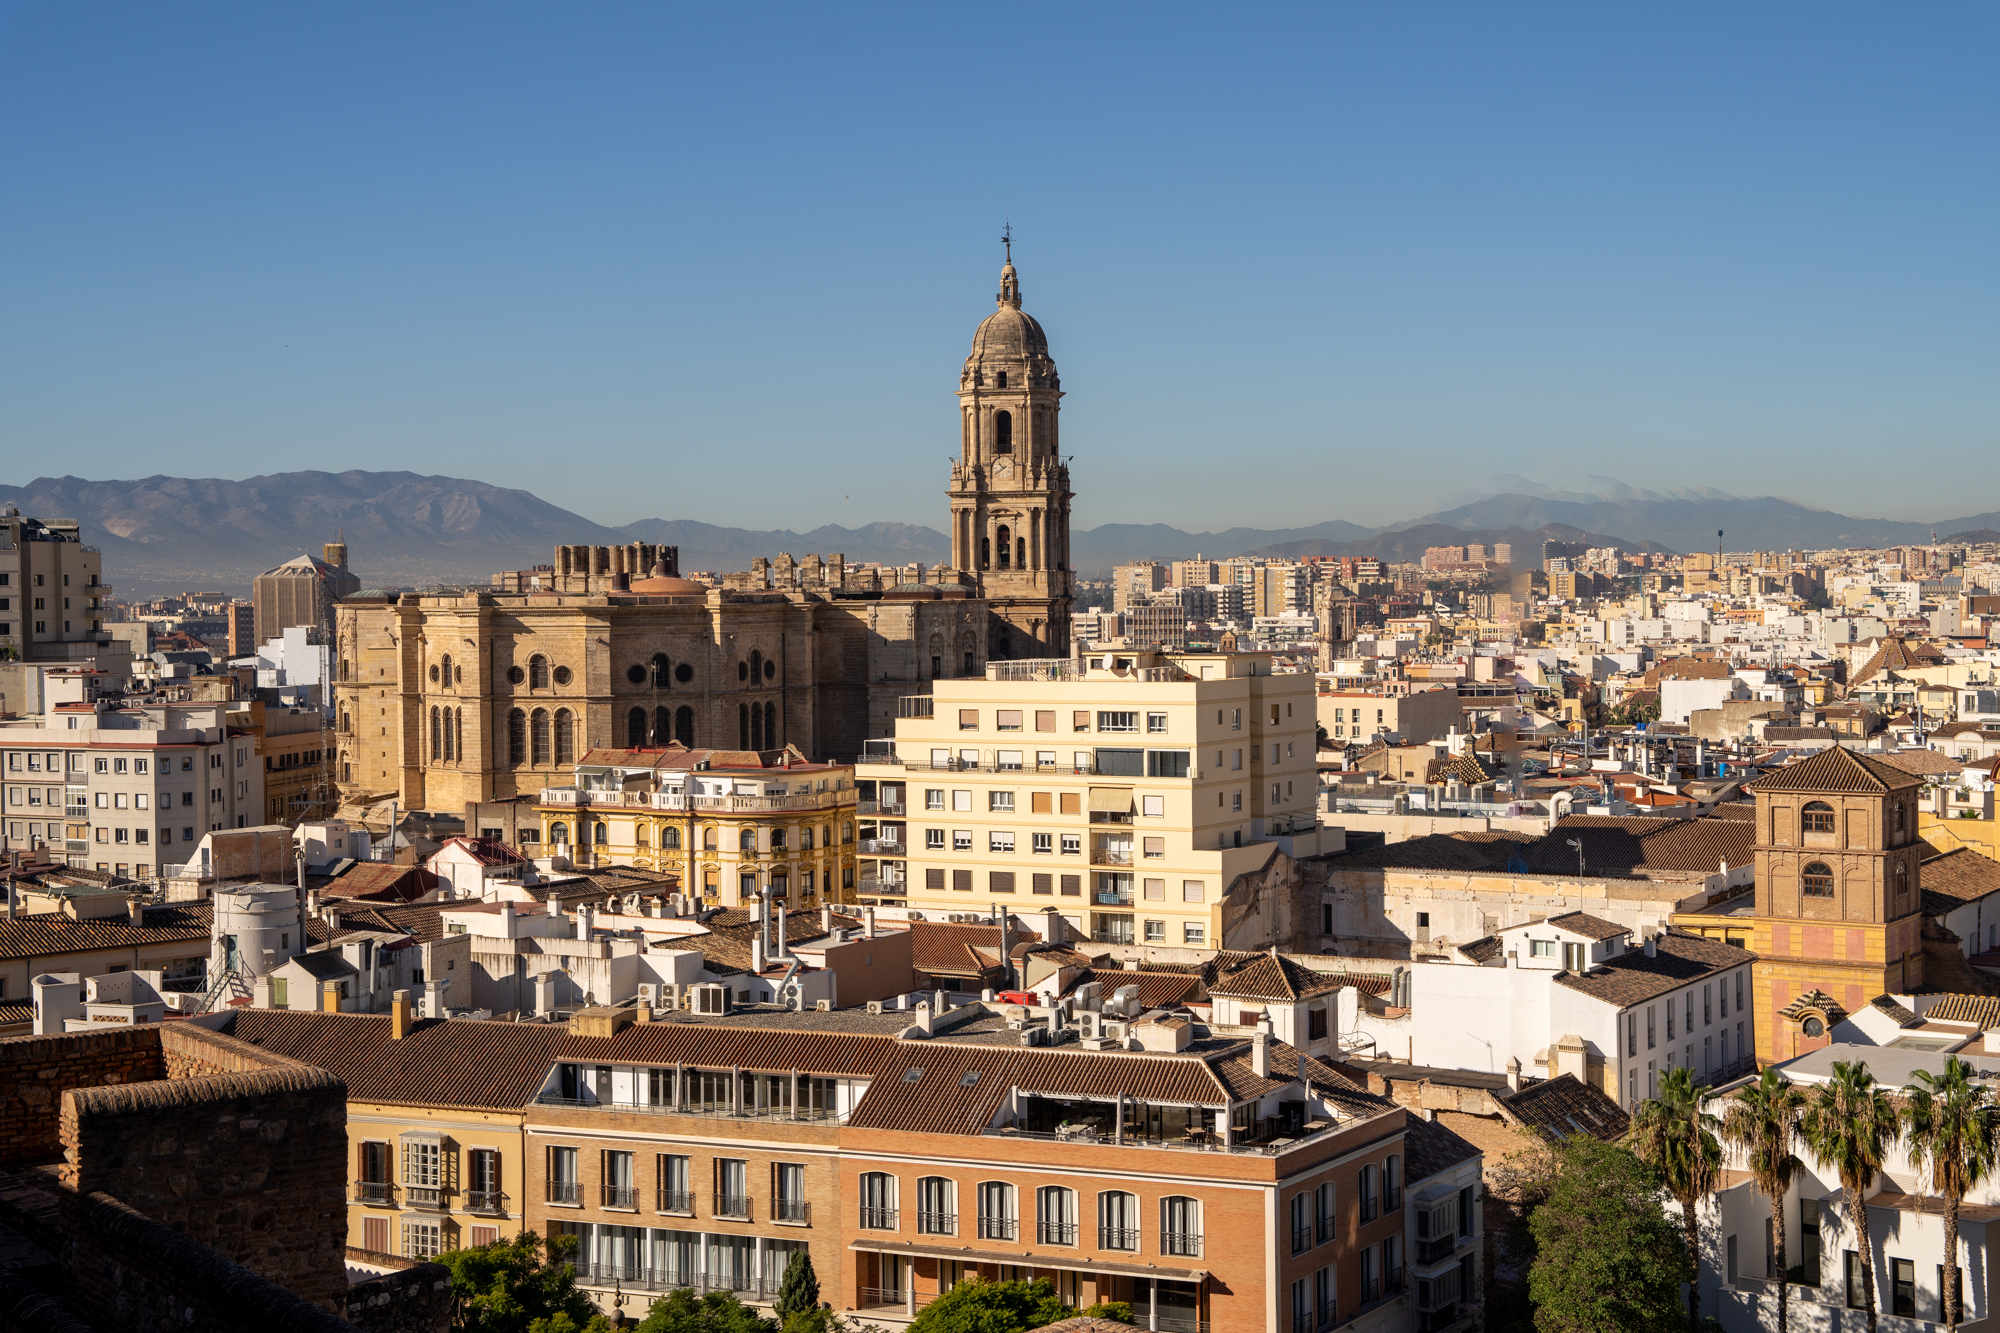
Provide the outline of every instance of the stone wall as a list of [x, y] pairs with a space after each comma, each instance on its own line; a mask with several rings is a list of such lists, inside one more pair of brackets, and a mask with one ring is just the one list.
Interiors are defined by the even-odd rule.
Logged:
[[[346, 1141], [346, 1086], [337, 1076], [301, 1064], [175, 1080], [69, 1090], [63, 1097], [60, 1129], [65, 1158], [59, 1178], [77, 1194], [110, 1193], [158, 1223], [316, 1304], [337, 1309], [347, 1289], [344, 1264]], [[254, 1048], [211, 1033], [201, 1038], [175, 1035], [176, 1057], [208, 1070], [235, 1060], [253, 1064]]]
[[449, 1270], [440, 1265], [348, 1247], [347, 1259], [371, 1267], [392, 1270], [356, 1283], [349, 1290], [346, 1308], [347, 1320], [363, 1333], [441, 1333], [450, 1326], [455, 1307]]
[[121, 1085], [160, 1079], [164, 1073], [158, 1029], [150, 1026], [120, 1027], [103, 1031], [63, 1036], [24, 1036], [0, 1039], [0, 1164], [51, 1161], [63, 1156], [57, 1113], [64, 1096], [69, 1090]]

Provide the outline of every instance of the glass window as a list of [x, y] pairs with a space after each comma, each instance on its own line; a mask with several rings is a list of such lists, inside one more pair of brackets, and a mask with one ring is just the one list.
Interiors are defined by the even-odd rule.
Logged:
[[1146, 727], [1148, 733], [1165, 733], [1168, 729], [1168, 715], [1163, 712], [1148, 712]]

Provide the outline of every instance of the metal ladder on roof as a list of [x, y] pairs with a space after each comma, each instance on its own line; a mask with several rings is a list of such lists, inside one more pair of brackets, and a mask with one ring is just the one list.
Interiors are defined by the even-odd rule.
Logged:
[[206, 1014], [214, 1011], [221, 1005], [240, 998], [250, 998], [251, 992], [242, 975], [234, 968], [224, 968], [205, 995], [195, 1014]]

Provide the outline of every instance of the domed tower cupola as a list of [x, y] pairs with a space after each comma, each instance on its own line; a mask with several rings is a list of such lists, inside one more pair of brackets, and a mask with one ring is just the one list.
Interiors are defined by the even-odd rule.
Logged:
[[1067, 654], [1071, 582], [1068, 545], [1070, 496], [1066, 466], [1060, 454], [1060, 381], [1042, 326], [1022, 309], [1020, 280], [1011, 260], [1011, 231], [1002, 234], [1006, 252], [994, 311], [979, 324], [961, 374], [961, 459], [954, 465], [951, 485], [953, 565], [975, 574], [998, 619], [989, 638], [989, 656], [1001, 658]]

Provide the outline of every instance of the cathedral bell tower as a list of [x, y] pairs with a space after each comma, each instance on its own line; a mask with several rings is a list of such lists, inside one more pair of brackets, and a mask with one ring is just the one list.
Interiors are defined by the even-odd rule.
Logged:
[[1069, 551], [1069, 477], [1059, 451], [1060, 381], [1041, 325], [1023, 310], [1009, 235], [996, 311], [979, 324], [960, 380], [961, 459], [953, 466], [950, 485], [952, 565], [974, 575], [980, 596], [989, 602], [988, 660], [1068, 655], [1073, 582]]

